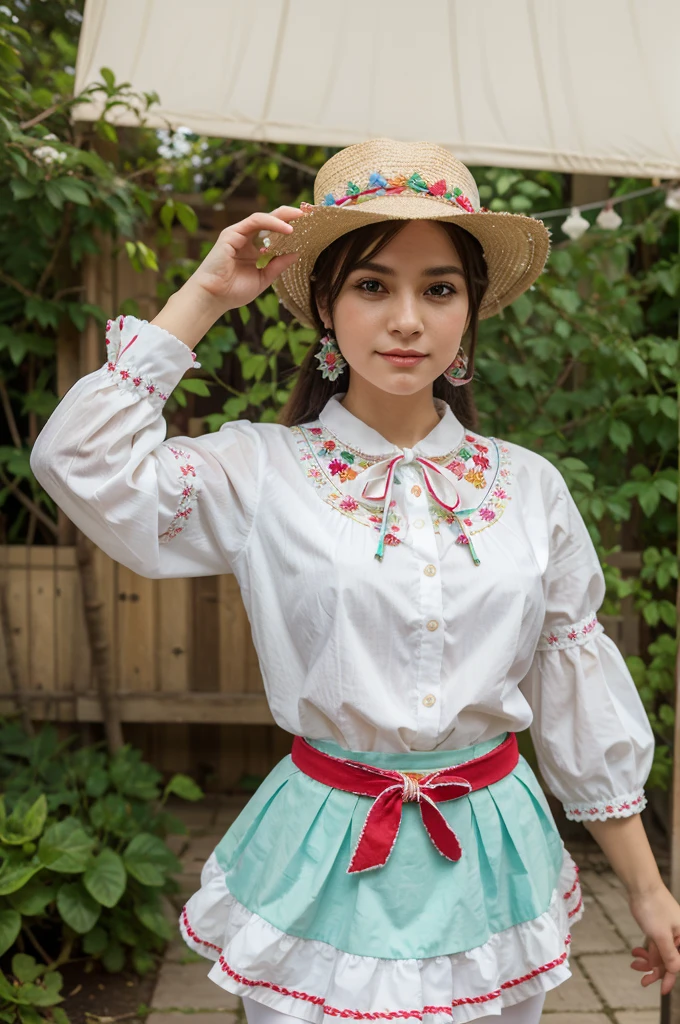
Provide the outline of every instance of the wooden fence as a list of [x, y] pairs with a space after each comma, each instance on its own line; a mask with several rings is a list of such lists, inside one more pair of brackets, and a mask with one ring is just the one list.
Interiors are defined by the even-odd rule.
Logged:
[[[290, 749], [292, 736], [274, 724], [267, 704], [249, 623], [234, 576], [230, 575], [170, 580], [144, 579], [95, 548], [94, 566], [111, 664], [113, 691], [126, 738], [138, 744], [160, 768], [198, 772], [203, 781], [223, 788], [233, 786], [244, 774], [263, 775]], [[0, 546], [0, 561], [7, 584], [9, 619], [7, 637], [0, 630], [0, 714], [16, 711], [16, 695], [10, 685], [7, 654], [11, 653], [18, 687], [33, 719], [69, 723], [101, 723], [102, 713], [89, 644], [75, 546]], [[625, 655], [640, 652], [640, 621], [626, 602], [622, 616], [600, 616], [606, 630]], [[639, 554], [625, 553], [611, 558], [628, 573], [638, 570]]]

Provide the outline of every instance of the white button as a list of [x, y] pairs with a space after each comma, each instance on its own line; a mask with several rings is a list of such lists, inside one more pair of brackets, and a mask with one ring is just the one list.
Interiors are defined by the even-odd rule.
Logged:
[[427, 694], [422, 701], [423, 705], [427, 707], [432, 707], [436, 701], [436, 697], [432, 694]]
[[432, 619], [428, 621], [427, 625], [427, 629], [431, 631], [433, 631], [437, 629], [439, 624], [437, 620]]
[[425, 524], [423, 519], [416, 519], [413, 524], [415, 528], [419, 528], [418, 529], [422, 528]]
[[436, 568], [433, 564], [428, 564], [423, 571], [425, 575], [430, 576], [434, 576], [436, 573]]

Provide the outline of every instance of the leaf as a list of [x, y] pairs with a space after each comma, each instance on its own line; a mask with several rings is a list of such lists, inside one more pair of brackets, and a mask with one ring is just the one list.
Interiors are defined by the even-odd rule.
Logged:
[[47, 905], [55, 899], [56, 891], [54, 887], [37, 879], [33, 879], [20, 889], [10, 895], [9, 899], [12, 906], [20, 913], [25, 916], [35, 916], [43, 914]]
[[577, 312], [581, 305], [581, 299], [577, 292], [571, 289], [560, 288], [552, 288], [550, 295], [554, 302], [562, 309], [569, 314], [573, 314]]
[[63, 193], [55, 180], [50, 180], [45, 182], [45, 192], [48, 200], [55, 208], [59, 210], [63, 209], [65, 198]]
[[170, 228], [174, 219], [176, 210], [174, 200], [170, 197], [160, 209], [159, 216], [162, 226], [168, 229]]
[[573, 261], [570, 253], [566, 250], [562, 250], [556, 249], [551, 252], [549, 259], [549, 267], [553, 270], [561, 277], [566, 277], [571, 271], [573, 267]]
[[93, 929], [86, 934], [83, 939], [83, 949], [86, 954], [93, 956], [99, 956], [105, 949], [109, 941], [109, 936], [105, 929], [97, 924]]
[[107, 793], [105, 796], [95, 801], [89, 809], [90, 819], [94, 828], [100, 831], [108, 831], [118, 835], [127, 835], [129, 821], [126, 802], [118, 793]]
[[156, 253], [142, 242], [138, 240], [137, 245], [138, 254], [140, 254], [143, 265], [152, 270], [157, 271], [159, 270]]
[[169, 873], [181, 870], [181, 864], [160, 838], [149, 833], [139, 833], [130, 842], [123, 853], [123, 860], [128, 873], [144, 885], [155, 886], [160, 886], [164, 884]]
[[104, 66], [99, 69], [101, 77], [108, 87], [113, 90], [115, 86], [115, 77], [114, 72], [109, 68]]
[[44, 973], [40, 984], [32, 983], [25, 984], [21, 991], [21, 995], [30, 1005], [43, 1007], [52, 1006], [59, 1002], [63, 1001], [60, 991], [63, 985], [63, 977], [59, 972], [51, 971]]
[[19, 982], [32, 982], [42, 975], [46, 969], [44, 964], [37, 963], [35, 957], [22, 953], [16, 953], [12, 959], [12, 974]]
[[522, 324], [526, 324], [530, 317], [533, 311], [533, 304], [526, 294], [522, 294], [510, 305], [518, 320]]
[[105, 140], [114, 143], [118, 143], [118, 135], [113, 125], [101, 118], [95, 122], [95, 129], [98, 135]]
[[642, 378], [648, 379], [648, 368], [646, 363], [638, 353], [628, 348], [625, 352], [625, 356], [631, 364], [637, 371]]
[[192, 778], [184, 774], [178, 773], [171, 777], [164, 790], [164, 797], [172, 793], [185, 800], [196, 801], [203, 798], [204, 794], [201, 789]]
[[655, 481], [658, 490], [664, 498], [674, 503], [677, 502], [678, 496], [678, 486], [675, 481], [660, 477], [657, 477]]
[[10, 185], [14, 199], [18, 201], [35, 197], [37, 190], [36, 185], [24, 179], [12, 178]]
[[198, 229], [198, 218], [196, 213], [188, 204], [181, 202], [176, 203], [177, 218], [188, 233], [192, 234]]
[[55, 180], [54, 184], [59, 188], [66, 200], [73, 202], [79, 205], [87, 206], [91, 205], [91, 201], [89, 193], [84, 183], [75, 177], [64, 176]]
[[10, 909], [2, 909], [0, 912], [0, 955], [4, 954], [8, 950], [12, 947], [16, 940], [21, 929], [21, 915], [16, 910]]
[[87, 835], [76, 818], [69, 817], [49, 827], [45, 832], [39, 844], [39, 857], [42, 863], [52, 871], [66, 873], [80, 873], [86, 868], [95, 840]]
[[104, 848], [88, 867], [83, 876], [83, 883], [89, 894], [99, 903], [109, 908], [117, 904], [125, 891], [127, 883], [127, 874], [122, 859], [119, 854], [109, 848]]
[[125, 963], [125, 953], [124, 948], [120, 942], [116, 938], [111, 938], [107, 947], [101, 959], [101, 961], [107, 971], [111, 973], [116, 973], [122, 971]]
[[47, 803], [45, 794], [41, 794], [36, 800], [26, 813], [21, 824], [22, 830], [27, 839], [33, 840], [41, 834], [47, 817]]
[[131, 955], [134, 968], [140, 976], [150, 973], [156, 967], [156, 957], [151, 953], [142, 949], [134, 948]]
[[30, 808], [24, 814], [19, 806], [0, 827], [0, 841], [7, 845], [22, 845], [38, 837], [42, 830], [47, 816], [47, 804], [45, 795], [41, 794]]
[[185, 391], [204, 397], [210, 397], [210, 390], [206, 382], [199, 378], [185, 378], [180, 381], [179, 384]]
[[156, 907], [150, 904], [137, 903], [134, 908], [134, 913], [143, 925], [150, 930], [153, 934], [158, 935], [162, 938], [168, 940], [173, 936], [174, 932], [169, 923], [161, 911]]
[[[647, 516], [651, 516], [656, 510], [659, 504], [660, 498], [659, 492], [654, 484], [650, 484], [642, 487], [638, 493], [638, 501], [642, 510]], [[652, 607], [648, 604], [647, 608]]]
[[101, 907], [86, 890], [82, 883], [78, 882], [69, 882], [62, 884], [57, 894], [57, 908], [63, 920], [75, 931], [79, 934], [85, 934], [96, 924], [101, 912]]
[[87, 775], [85, 782], [85, 791], [88, 796], [95, 798], [101, 797], [106, 792], [109, 782], [109, 776], [107, 771], [101, 768], [93, 768]]
[[660, 403], [660, 411], [671, 420], [676, 420], [678, 416], [678, 408], [676, 400], [668, 395], [662, 397]]
[[608, 435], [611, 441], [623, 452], [627, 451], [633, 443], [633, 434], [631, 429], [625, 421], [619, 420], [613, 420], [609, 428]]
[[12, 894], [23, 887], [36, 873], [42, 869], [43, 865], [37, 857], [33, 857], [30, 861], [14, 862], [5, 862], [0, 872], [0, 896]]
[[242, 322], [244, 326], [248, 324], [251, 314], [249, 309], [247, 305], [246, 306], [238, 307], [238, 311]]

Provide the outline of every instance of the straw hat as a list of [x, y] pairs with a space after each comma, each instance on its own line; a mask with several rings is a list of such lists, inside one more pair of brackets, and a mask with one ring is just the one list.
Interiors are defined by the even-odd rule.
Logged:
[[405, 143], [387, 138], [376, 138], [346, 147], [328, 159], [317, 172], [314, 187], [314, 204], [300, 204], [306, 215], [292, 222], [294, 230], [290, 234], [268, 233], [262, 238], [263, 250], [270, 257], [296, 251], [302, 255], [273, 281], [273, 289], [283, 304], [304, 326], [314, 327], [310, 303], [310, 275], [320, 252], [342, 235], [366, 224], [395, 219], [433, 219], [457, 223], [481, 241], [488, 269], [489, 286], [478, 313], [481, 320], [495, 314], [529, 288], [544, 268], [550, 249], [550, 232], [541, 221], [521, 214], [490, 211], [480, 205], [478, 189], [469, 169], [444, 147], [426, 142]]

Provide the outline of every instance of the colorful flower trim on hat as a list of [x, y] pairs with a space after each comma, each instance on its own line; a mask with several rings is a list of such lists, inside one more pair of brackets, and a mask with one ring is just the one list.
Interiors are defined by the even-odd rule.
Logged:
[[[370, 175], [367, 189], [362, 190], [353, 182], [348, 182], [345, 195], [338, 198], [328, 192], [321, 206], [335, 206], [352, 205], [366, 201], [372, 197], [382, 195], [396, 195], [408, 191], [443, 198], [471, 213], [476, 212], [470, 200], [459, 187], [447, 188], [446, 181], [442, 179], [430, 185], [422, 177], [419, 172], [415, 172], [409, 177], [402, 175], [387, 179], [378, 172], [374, 172]], [[489, 212], [486, 207], [482, 207], [480, 212]]]

